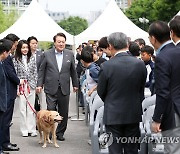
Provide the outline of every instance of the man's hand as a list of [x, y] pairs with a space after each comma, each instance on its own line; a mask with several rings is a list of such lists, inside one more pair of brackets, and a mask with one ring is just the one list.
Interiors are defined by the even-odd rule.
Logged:
[[42, 87], [36, 87], [36, 93], [40, 93], [42, 91]]
[[153, 121], [151, 126], [151, 130], [156, 133], [162, 132], [161, 131], [160, 127], [161, 123], [158, 123]]
[[78, 91], [78, 87], [73, 87], [73, 92], [77, 92]]

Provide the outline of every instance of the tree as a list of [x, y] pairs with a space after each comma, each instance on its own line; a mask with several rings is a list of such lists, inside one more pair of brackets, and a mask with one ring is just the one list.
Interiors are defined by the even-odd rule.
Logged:
[[[144, 25], [141, 23], [140, 23], [138, 19], [144, 17], [148, 19], [150, 24], [154, 21], [158, 20], [162, 20], [168, 22], [169, 22], [172, 17], [180, 10], [180, 1], [178, 0], [174, 0], [172, 4], [172, 1], [170, 0], [134, 0], [130, 8], [127, 9], [125, 13], [127, 16], [129, 18], [138, 26], [142, 28]], [[149, 29], [148, 28], [148, 24], [145, 24], [145, 30]]]
[[5, 14], [3, 11], [3, 6], [0, 1], [0, 25], [1, 23], [0, 28], [0, 33], [4, 31], [12, 25], [16, 20], [18, 16], [17, 13], [18, 12], [14, 10], [14, 11], [9, 12], [9, 14]]
[[156, 0], [153, 5], [154, 9], [154, 12], [155, 20], [162, 20], [168, 22], [177, 14], [178, 11], [179, 13], [180, 7], [180, 1], [178, 0], [173, 0], [173, 3], [172, 0]]
[[3, 32], [6, 27], [5, 24], [5, 15], [3, 11], [3, 7], [1, 3], [0, 4], [0, 25], [1, 23], [0, 28], [0, 33]]
[[88, 27], [88, 23], [86, 19], [81, 18], [77, 16], [74, 17], [70, 16], [69, 18], [62, 20], [58, 23], [62, 28], [68, 32], [73, 35], [77, 35], [81, 33], [83, 31]]

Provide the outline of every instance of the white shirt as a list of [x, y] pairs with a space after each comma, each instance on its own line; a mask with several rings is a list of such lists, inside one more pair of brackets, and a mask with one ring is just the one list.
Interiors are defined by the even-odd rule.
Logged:
[[27, 55], [22, 55], [22, 61], [25, 66], [26, 72], [27, 70]]
[[63, 59], [63, 51], [61, 52], [57, 52], [59, 51], [55, 50], [56, 60], [58, 65], [59, 73], [61, 71]]
[[175, 45], [176, 47], [179, 42], [180, 44], [180, 40], [179, 40], [175, 43], [174, 43]]
[[127, 50], [121, 50], [117, 52], [113, 55], [115, 56], [120, 53], [127, 52]]

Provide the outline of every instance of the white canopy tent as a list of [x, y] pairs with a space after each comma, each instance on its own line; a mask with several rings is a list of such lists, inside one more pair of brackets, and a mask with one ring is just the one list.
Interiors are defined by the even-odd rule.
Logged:
[[175, 15], [180, 15], [180, 10], [179, 12]]
[[53, 41], [53, 36], [57, 34], [58, 32], [62, 32], [66, 35], [67, 39], [66, 43], [71, 45], [74, 44], [73, 41], [73, 36], [64, 30], [50, 17], [49, 16], [39, 4], [37, 1], [38, 0], [32, 0], [31, 4], [30, 4], [26, 10], [21, 16], [12, 26], [2, 33], [0, 35], [0, 39], [1, 39], [7, 35], [7, 34], [12, 33], [16, 34], [21, 39], [26, 39], [31, 36], [35, 36], [40, 41]]
[[137, 26], [127, 18], [124, 14], [119, 8], [116, 3], [115, 0], [110, 0], [109, 4], [108, 5], [103, 12], [97, 19], [94, 23], [84, 31], [75, 37], [75, 41], [76, 45], [78, 45], [83, 42], [87, 42], [89, 40], [98, 40], [102, 37], [107, 36], [112, 33], [115, 32], [122, 32], [124, 33], [133, 40], [137, 39], [138, 38], [142, 38], [147, 42], [145, 43], [149, 44], [148, 33], [144, 31]]

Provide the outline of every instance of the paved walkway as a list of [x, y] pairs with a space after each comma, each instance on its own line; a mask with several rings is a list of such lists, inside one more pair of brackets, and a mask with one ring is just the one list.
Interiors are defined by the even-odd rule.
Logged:
[[[66, 132], [65, 135], [66, 140], [63, 142], [58, 141], [60, 148], [55, 148], [52, 144], [48, 144], [46, 149], [41, 147], [43, 145], [38, 144], [39, 138], [39, 133], [37, 137], [22, 137], [19, 128], [19, 119], [20, 121], [18, 109], [18, 105], [16, 102], [15, 109], [15, 113], [13, 119], [13, 124], [11, 128], [11, 142], [13, 143], [17, 143], [20, 148], [20, 152], [9, 152], [12, 154], [12, 153], [17, 154], [15, 153], [22, 154], [91, 154], [91, 147], [87, 142], [89, 138], [88, 135], [88, 128], [89, 127], [85, 126], [85, 121], [71, 121], [71, 119], [69, 119], [68, 123], [68, 127]], [[73, 92], [71, 95], [69, 116], [72, 117], [76, 114], [75, 107], [75, 95]], [[84, 115], [80, 115], [81, 118], [84, 118]]]

